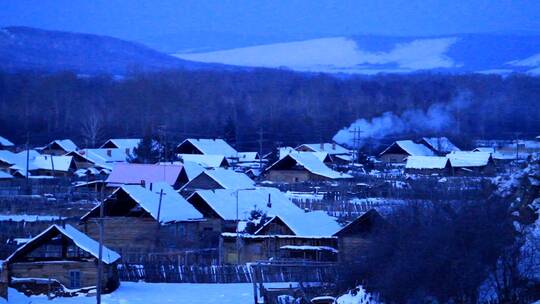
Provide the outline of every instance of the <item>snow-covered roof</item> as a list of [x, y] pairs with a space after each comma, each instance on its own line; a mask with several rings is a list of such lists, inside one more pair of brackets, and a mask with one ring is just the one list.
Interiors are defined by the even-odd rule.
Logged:
[[7, 150], [0, 150], [0, 161], [9, 164], [15, 164], [15, 153], [12, 152]]
[[33, 170], [40, 170], [38, 169], [47, 170], [53, 170], [57, 171], [66, 172], [70, 170], [72, 163], [72, 156], [63, 156], [43, 155], [39, 155], [33, 159], [32, 164], [33, 166], [28, 169]]
[[[183, 221], [188, 221], [203, 218], [202, 214], [198, 211], [177, 192], [169, 185], [163, 182], [157, 182], [152, 184], [152, 191], [149, 184], [144, 187], [137, 185], [124, 185], [113, 192], [112, 197], [119, 191], [123, 191], [138, 204], [156, 220], [158, 219], [158, 211], [160, 223], [178, 222]], [[99, 209], [99, 205], [93, 209], [81, 218], [82, 221]], [[161, 201], [161, 212], [159, 209], [160, 191], [163, 190], [163, 195]], [[106, 199], [106, 204], [110, 203]]]
[[258, 152], [238, 152], [238, 161], [241, 162], [254, 162], [259, 161], [259, 156]]
[[76, 154], [86, 159], [90, 162], [94, 164], [105, 168], [112, 169], [112, 165], [115, 163], [124, 163], [128, 161], [129, 155], [127, 154], [125, 149], [111, 148], [98, 148], [96, 149], [84, 149], [77, 151], [71, 152], [67, 155]]
[[423, 144], [415, 143], [414, 141], [410, 140], [399, 140], [401, 141], [396, 141], [393, 143], [382, 152], [379, 154], [381, 155], [385, 154], [388, 150], [395, 146], [397, 146], [403, 150], [408, 154], [412, 156], [433, 156], [435, 155], [433, 151]]
[[344, 154], [349, 154], [352, 152], [351, 151], [342, 146], [339, 145], [334, 143], [314, 143], [310, 144], [303, 144], [295, 148], [295, 150], [302, 150], [304, 149], [309, 150], [313, 152], [325, 152], [329, 154], [329, 155]]
[[15, 145], [10, 141], [4, 137], [0, 136], [0, 147], [11, 147]]
[[202, 173], [206, 175], [215, 181], [225, 189], [240, 189], [254, 187], [256, 183], [244, 173], [234, 171], [229, 169], [221, 168], [216, 168], [214, 169], [207, 170]]
[[53, 145], [53, 144], [57, 144], [61, 149], [67, 152], [75, 151], [79, 148], [77, 146], [72, 140], [68, 139], [63, 139], [61, 140], [55, 140], [46, 145], [47, 146], [42, 147], [42, 149], [46, 149]]
[[460, 151], [459, 151], [455, 151], [446, 155], [450, 162], [453, 167], [482, 167], [487, 165], [492, 158], [491, 153], [485, 152]]
[[286, 146], [288, 147], [279, 147], [278, 150], [278, 158], [281, 159], [292, 152], [297, 150], [295, 150], [293, 147]]
[[10, 174], [6, 172], [2, 171], [0, 171], [0, 179], [10, 179], [14, 177]]
[[[10, 260], [22, 252], [42, 237], [54, 230], [71, 240], [81, 249], [87, 252], [96, 258], [99, 258], [99, 243], [70, 225], [65, 225], [65, 227], [57, 225], [52, 225], [41, 233], [16, 250], [6, 261]], [[120, 255], [114, 251], [103, 245], [102, 257], [102, 261], [107, 264], [111, 264], [120, 259]]]
[[226, 157], [236, 157], [238, 152], [223, 139], [187, 139], [185, 140], [177, 146], [182, 146], [185, 142], [189, 142], [199, 150], [202, 154], [209, 155], [222, 155]]
[[338, 253], [338, 250], [332, 247], [328, 246], [322, 246], [302, 245], [284, 245], [286, 246], [282, 246], [279, 248], [285, 250], [306, 251], [328, 251], [334, 253]]
[[268, 171], [270, 170], [279, 163], [284, 161], [288, 158], [295, 160], [296, 164], [304, 168], [308, 171], [313, 174], [331, 179], [352, 178], [352, 176], [347, 174], [335, 171], [330, 168], [322, 161], [316, 156], [311, 153], [292, 153], [287, 155], [270, 166], [267, 170]]
[[482, 152], [493, 153], [495, 152], [495, 148], [491, 147], [478, 147], [471, 151], [476, 152]]
[[[18, 171], [23, 175], [26, 175], [27, 152], [28, 154], [29, 163], [28, 165], [28, 169], [31, 170], [37, 169], [37, 167], [34, 163], [34, 160], [41, 154], [35, 150], [24, 150], [17, 153], [11, 153], [9, 156], [11, 161], [14, 165], [10, 167], [11, 170]], [[6, 152], [8, 151], [3, 151]]]
[[252, 210], [261, 210], [271, 217], [279, 217], [296, 235], [309, 236], [329, 236], [336, 232], [340, 227], [333, 217], [328, 216], [324, 211], [305, 212], [293, 203], [281, 192], [277, 188], [258, 187], [254, 189], [237, 191], [228, 189], [208, 190], [200, 190], [193, 193], [190, 198], [198, 194], [223, 220], [236, 220], [236, 196], [238, 192], [238, 216], [239, 220], [248, 220]]
[[422, 140], [425, 144], [429, 145], [432, 149], [441, 153], [449, 153], [453, 151], [460, 151], [460, 149], [456, 146], [446, 137], [423, 137]]
[[221, 167], [224, 162], [227, 163], [227, 162], [224, 155], [212, 155], [190, 154], [178, 154], [178, 155], [182, 162], [192, 162], [197, 164], [205, 168], [216, 168]]
[[116, 139], [111, 139], [107, 140], [104, 144], [100, 146], [100, 148], [104, 148], [110, 145], [111, 145], [119, 149], [127, 150], [126, 149], [132, 150], [138, 146], [141, 140], [142, 139], [128, 138], [114, 138]]
[[408, 156], [405, 168], [408, 169], [444, 169], [449, 162], [448, 158], [444, 157], [430, 156]]
[[164, 165], [156, 164], [142, 164], [122, 163], [118, 163], [113, 166], [111, 173], [106, 181], [107, 183], [118, 184], [141, 184], [142, 180], [145, 184], [160, 182], [165, 182], [170, 185], [174, 185], [176, 182], [182, 170], [183, 166], [179, 164], [162, 164]]

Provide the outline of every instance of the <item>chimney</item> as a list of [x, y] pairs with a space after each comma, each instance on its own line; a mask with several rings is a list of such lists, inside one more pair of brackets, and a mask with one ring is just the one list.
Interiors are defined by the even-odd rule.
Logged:
[[271, 194], [268, 194], [268, 198], [267, 207], [270, 208], [272, 207], [271, 196]]
[[108, 149], [107, 152], [107, 156], [110, 157], [112, 156], [112, 150]]
[[324, 143], [320, 143], [320, 148], [323, 152], [324, 150]]
[[332, 150], [335, 150], [336, 148], [336, 143], [334, 142], [332, 142]]
[[146, 180], [141, 180], [140, 183], [143, 188], [145, 188], [145, 184], [146, 186], [145, 181]]
[[149, 190], [152, 191], [153, 187], [153, 183], [150, 183], [149, 186]]
[[130, 154], [130, 149], [128, 148], [125, 149], [125, 154]]

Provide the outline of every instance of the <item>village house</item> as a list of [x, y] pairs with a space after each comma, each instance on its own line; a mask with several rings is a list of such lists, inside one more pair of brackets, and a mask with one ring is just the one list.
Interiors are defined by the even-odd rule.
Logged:
[[295, 183], [299, 182], [314, 181], [337, 180], [342, 179], [353, 178], [350, 175], [332, 170], [318, 157], [312, 153], [306, 152], [297, 152], [288, 154], [271, 165], [265, 170], [264, 175], [267, 180], [275, 182]]
[[129, 159], [130, 153], [124, 149], [116, 148], [100, 148], [96, 149], [82, 149], [77, 151], [73, 151], [66, 154], [66, 156], [70, 156], [74, 157], [77, 168], [87, 168], [94, 167], [105, 168], [111, 170], [114, 165], [120, 163], [127, 163]]
[[[69, 289], [70, 291], [95, 288], [98, 276], [99, 243], [70, 225], [61, 226], [53, 225], [16, 250], [5, 262], [8, 270], [10, 285], [22, 292], [34, 294], [46, 293], [52, 288], [61, 294]], [[120, 285], [117, 269], [117, 263], [121, 256], [114, 251], [104, 246], [102, 255], [103, 269], [103, 275], [100, 283], [105, 294], [113, 291]]]
[[369, 250], [370, 238], [376, 230], [381, 228], [386, 224], [383, 218], [375, 209], [371, 209], [354, 220], [342, 228], [333, 235], [338, 238], [339, 260], [340, 263], [356, 263], [360, 261], [361, 256]]
[[77, 151], [78, 149], [77, 145], [72, 141], [69, 139], [64, 139], [60, 140], [55, 140], [46, 145], [42, 147], [37, 148], [35, 149], [39, 151], [43, 154], [46, 154], [60, 156], [73, 151]]
[[394, 142], [380, 153], [379, 157], [383, 162], [392, 163], [402, 163], [406, 162], [407, 157], [412, 156], [435, 156], [435, 152], [423, 144], [415, 142], [411, 140], [401, 140]]
[[0, 136], [0, 150], [8, 150], [12, 151], [15, 149], [15, 145], [10, 141], [7, 138]]
[[118, 149], [123, 150], [126, 154], [130, 155], [129, 154], [133, 153], [134, 149], [140, 144], [141, 140], [141, 139], [134, 138], [128, 139], [125, 138], [121, 139], [110, 139], [108, 140], [98, 148], [103, 149]]
[[462, 149], [460, 149], [455, 145], [446, 137], [422, 137], [424, 138], [420, 139], [419, 143], [424, 145], [426, 146], [436, 153], [436, 154], [440, 156], [444, 156], [449, 153], [456, 151], [460, 151]]
[[176, 189], [178, 189], [189, 181], [186, 173], [183, 169], [183, 164], [145, 164], [123, 163], [117, 163], [114, 167], [106, 181], [106, 182], [112, 186], [125, 185], [146, 185], [159, 182], [164, 182]]
[[236, 172], [232, 170], [223, 168], [216, 168], [214, 169], [206, 170], [202, 172], [197, 176], [185, 184], [181, 189], [182, 194], [190, 195], [194, 190], [214, 189], [237, 189], [252, 188], [255, 186], [255, 182], [245, 174], [240, 172]]
[[476, 176], [480, 175], [489, 176], [496, 174], [496, 166], [493, 159], [491, 153], [485, 152], [459, 151], [454, 152], [450, 153], [445, 156], [449, 159], [451, 167], [453, 168], [454, 175], [459, 176]]
[[432, 175], [432, 174], [449, 176], [453, 174], [452, 167], [448, 158], [447, 157], [433, 156], [408, 156], [405, 167], [405, 173], [413, 174], [417, 174]]
[[71, 175], [76, 169], [76, 165], [71, 156], [40, 155], [35, 157], [29, 165], [29, 172], [33, 176], [46, 176], [63, 177], [67, 177]]
[[[322, 211], [306, 212], [295, 205], [282, 193], [278, 189], [259, 187], [252, 189], [226, 190], [200, 190], [195, 192], [187, 200], [202, 213], [205, 218], [218, 220], [221, 225], [220, 259], [222, 263], [231, 264], [251, 262], [262, 259], [277, 258], [321, 260], [331, 260], [336, 258], [336, 238], [331, 235], [339, 229], [339, 225], [334, 219]], [[265, 223], [260, 222], [262, 218], [266, 219]]]
[[222, 139], [190, 139], [185, 140], [177, 146], [175, 150], [177, 154], [192, 154], [215, 155], [221, 155], [227, 158], [232, 159], [238, 159], [238, 152], [231, 146], [227, 142]]
[[[207, 248], [212, 244], [216, 243], [219, 235], [217, 232], [212, 234], [214, 222], [203, 219], [203, 215], [166, 183], [147, 183], [145, 188], [139, 185], [124, 185], [117, 189], [103, 202], [104, 224], [105, 237], [104, 242], [107, 246], [121, 253], [124, 262], [140, 262], [151, 257], [156, 258], [182, 255], [187, 260], [183, 262], [210, 263], [213, 256], [209, 257], [209, 261], [196, 259], [206, 257], [197, 255], [197, 250]], [[92, 237], [97, 237], [99, 230], [95, 220], [100, 214], [100, 204], [81, 218], [82, 230]], [[187, 257], [188, 253], [193, 256]]]

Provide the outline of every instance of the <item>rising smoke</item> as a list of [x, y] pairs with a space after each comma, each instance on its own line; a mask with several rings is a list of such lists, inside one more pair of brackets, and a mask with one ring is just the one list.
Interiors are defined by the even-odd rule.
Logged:
[[379, 116], [369, 120], [363, 119], [359, 119], [354, 122], [348, 127], [337, 132], [333, 139], [336, 142], [351, 147], [355, 147], [354, 138], [356, 132], [358, 140], [357, 144], [361, 147], [367, 139], [382, 139], [389, 136], [395, 136], [408, 133], [438, 133], [445, 132], [450, 130], [457, 131], [459, 113], [469, 107], [471, 103], [469, 98], [470, 94], [463, 93], [448, 103], [436, 103], [430, 106], [427, 110], [413, 109], [404, 111], [401, 115], [397, 115], [391, 112], [386, 112]]

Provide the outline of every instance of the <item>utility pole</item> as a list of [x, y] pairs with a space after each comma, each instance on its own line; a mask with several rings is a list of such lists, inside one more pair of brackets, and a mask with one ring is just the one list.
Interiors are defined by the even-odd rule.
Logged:
[[[29, 181], [29, 171], [28, 173], [29, 167], [29, 132], [27, 132], [26, 145], [26, 165], [25, 172], [26, 182], [26, 186], [27, 192], [30, 192]], [[26, 194], [30, 194], [32, 193], [28, 193]]]
[[263, 140], [264, 133], [263, 132], [263, 128], [261, 127], [259, 131], [259, 141], [258, 139], [259, 145], [259, 167], [262, 171], [262, 158]]
[[104, 215], [104, 200], [103, 196], [104, 186], [102, 186], [100, 193], [100, 202], [101, 200], [100, 206], [99, 229], [99, 242], [98, 265], [97, 286], [96, 303], [101, 304], [102, 285], [101, 282], [103, 270], [103, 260], [102, 262], [103, 255], [104, 229], [103, 225], [104, 225], [103, 219]]
[[359, 127], [355, 127], [354, 130], [350, 131], [349, 132], [353, 134], [353, 146], [354, 150], [353, 154], [354, 154], [351, 161], [351, 165], [358, 161], [359, 157], [360, 143], [361, 136], [360, 138], [362, 132]]
[[163, 195], [167, 195], [163, 193], [163, 189], [160, 189], [159, 195], [159, 199], [157, 215], [157, 225], [156, 244], [156, 248], [159, 244], [160, 240], [159, 236], [160, 230], [160, 217], [161, 213], [162, 201]]

